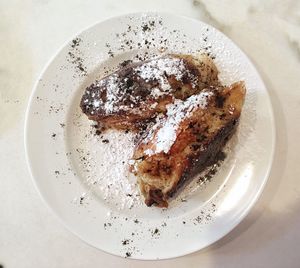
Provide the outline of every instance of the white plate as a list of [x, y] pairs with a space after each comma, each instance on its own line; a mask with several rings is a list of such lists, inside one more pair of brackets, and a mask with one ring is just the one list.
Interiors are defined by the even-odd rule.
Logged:
[[[114, 18], [98, 23], [79, 34], [77, 38], [67, 43], [50, 62], [43, 72], [34, 89], [27, 112], [25, 131], [25, 142], [29, 166], [36, 185], [43, 198], [69, 229], [87, 243], [112, 254], [139, 259], [162, 259], [185, 255], [208, 246], [230, 232], [246, 215], [257, 199], [266, 183], [272, 160], [275, 139], [273, 114], [267, 91], [260, 77], [246, 55], [224, 35], [212, 27], [202, 22], [170, 14], [144, 13], [137, 13]], [[238, 130], [227, 146], [227, 157], [211, 181], [203, 184], [194, 181], [172, 201], [168, 209], [148, 208], [141, 202], [135, 182], [135, 178], [128, 174], [127, 163], [132, 151], [132, 134], [111, 131], [96, 137], [91, 123], [79, 110], [79, 101], [83, 91], [95, 78], [103, 76], [106, 71], [110, 71], [124, 60], [156, 54], [160, 51], [187, 53], [202, 51], [210, 52], [215, 58], [215, 62], [220, 71], [220, 78], [224, 84], [244, 79], [247, 89], [247, 95]], [[107, 138], [110, 143], [103, 143]]]

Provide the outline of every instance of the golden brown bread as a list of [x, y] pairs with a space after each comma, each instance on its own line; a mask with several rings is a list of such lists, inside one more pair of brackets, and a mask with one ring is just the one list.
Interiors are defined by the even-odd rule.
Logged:
[[202, 89], [211, 85], [218, 85], [218, 71], [212, 60], [207, 55], [200, 55], [196, 57], [189, 55], [180, 55], [170, 54], [162, 57], [139, 63], [130, 64], [122, 68], [87, 87], [82, 97], [80, 105], [83, 112], [91, 119], [109, 128], [128, 129], [138, 129], [142, 127], [144, 123], [155, 118], [158, 113], [166, 113], [166, 105], [173, 102], [175, 98], [183, 100], [201, 91]]
[[133, 158], [134, 162], [131, 167], [131, 171], [137, 176], [141, 191], [145, 198], [145, 202], [149, 207], [153, 204], [160, 207], [168, 207], [168, 199], [189, 176], [192, 172], [199, 172], [212, 162], [236, 128], [243, 104], [246, 90], [243, 82], [238, 82], [228, 87], [210, 87], [197, 94], [190, 97], [184, 101], [178, 100], [173, 104], [167, 105], [167, 114], [156, 123], [151, 129], [146, 137], [140, 140], [134, 152]]

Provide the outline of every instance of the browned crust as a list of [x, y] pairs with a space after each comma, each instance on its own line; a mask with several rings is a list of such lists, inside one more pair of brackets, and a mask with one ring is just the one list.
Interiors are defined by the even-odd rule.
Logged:
[[154, 205], [160, 207], [168, 207], [168, 199], [173, 196], [175, 192], [176, 192], [187, 182], [196, 174], [202, 172], [206, 168], [211, 165], [215, 163], [216, 156], [222, 149], [230, 137], [236, 129], [237, 124], [237, 120], [233, 119], [225, 126], [213, 137], [204, 151], [199, 152], [195, 155], [190, 157], [187, 162], [183, 174], [177, 184], [174, 184], [172, 188], [166, 193], [163, 193], [161, 190], [151, 186], [150, 187], [147, 192], [144, 192], [145, 196], [145, 203], [148, 207]]
[[[174, 98], [184, 100], [193, 95], [197, 94], [201, 91], [208, 88], [217, 92], [222, 92], [226, 95], [216, 94], [213, 104], [205, 111], [198, 114], [199, 118], [194, 118], [190, 121], [184, 122], [178, 140], [168, 153], [161, 153], [149, 158], [143, 154], [145, 148], [138, 145], [134, 153], [133, 160], [141, 159], [146, 164], [143, 171], [130, 167], [138, 177], [139, 185], [147, 206], [155, 205], [159, 207], [168, 207], [168, 198], [172, 197], [177, 190], [196, 173], [200, 172], [215, 161], [216, 156], [222, 149], [229, 137], [234, 133], [240, 114], [245, 92], [244, 84], [236, 83], [230, 88], [241, 87], [241, 106], [229, 115], [227, 110], [217, 116], [223, 120], [223, 126], [217, 131], [210, 133], [207, 129], [214, 118], [215, 107], [218, 113], [226, 101], [226, 96], [230, 89], [221, 87], [217, 78], [218, 72], [215, 66], [212, 62], [206, 65], [202, 62], [189, 55], [166, 55], [166, 57], [181, 58], [184, 62], [187, 72], [179, 81], [172, 75], [165, 75], [171, 87], [171, 93], [154, 97], [151, 93], [152, 89], [160, 87], [157, 81], [143, 81], [133, 69], [144, 62], [127, 65], [116, 72], [102, 79], [102, 85], [94, 83], [87, 88], [80, 102], [81, 110], [92, 120], [97, 121], [100, 127], [108, 128], [125, 129], [135, 131], [143, 130], [147, 124], [153, 122], [159, 113], [165, 114], [167, 105], [173, 103]], [[126, 82], [119, 87], [121, 97], [116, 110], [111, 111], [106, 109], [104, 104], [107, 99], [107, 80], [115, 74]], [[148, 183], [140, 177], [141, 173], [154, 177], [162, 185], [166, 181], [167, 188], [156, 187], [154, 183]], [[90, 103], [101, 99], [100, 108], [95, 110]], [[188, 126], [192, 123], [198, 126], [192, 131], [193, 127]], [[198, 78], [196, 87], [193, 81], [196, 76]], [[138, 97], [138, 101], [132, 102], [132, 97]], [[199, 141], [199, 134], [205, 137]], [[167, 182], [170, 177], [172, 184]]]
[[216, 156], [219, 154], [226, 143], [236, 130], [238, 123], [238, 119], [233, 119], [224, 126], [211, 141], [204, 152], [199, 153], [194, 157], [190, 158], [188, 165], [185, 169], [182, 176], [176, 185], [168, 192], [167, 196], [172, 197], [176, 191], [184, 185], [190, 179], [195, 175], [205, 170], [208, 166], [212, 165], [217, 161]]
[[[105, 77], [98, 82], [97, 81], [86, 88], [81, 100], [80, 105], [83, 112], [87, 115], [89, 119], [97, 122], [107, 128], [138, 130], [143, 127], [150, 120], [156, 117], [158, 113], [165, 113], [166, 109], [166, 105], [172, 103], [175, 98], [180, 99], [184, 99], [200, 91], [204, 88], [212, 84], [218, 84], [218, 71], [213, 63], [206, 64], [189, 55], [176, 55], [171, 54], [160, 58], [178, 58], [182, 60], [186, 68], [185, 73], [180, 81], [176, 80], [174, 76], [166, 76], [171, 88], [170, 93], [156, 97], [149, 96], [154, 88], [160, 87], [157, 81], [146, 81], [137, 76], [133, 71], [136, 67], [151, 61], [135, 63], [130, 64]], [[95, 110], [91, 103], [95, 100], [101, 100], [101, 104], [107, 102], [106, 87], [106, 81], [114, 75], [118, 75], [121, 81], [127, 81], [121, 83], [120, 102], [118, 105], [125, 107], [125, 110], [121, 108], [109, 113], [100, 105], [99, 109]], [[192, 86], [193, 80], [197, 80], [196, 87]], [[132, 98], [138, 97], [138, 101], [133, 101]], [[98, 83], [103, 81], [103, 86]], [[154, 107], [152, 107], [153, 104], [158, 104]], [[92, 93], [96, 93], [93, 97]]]
[[144, 154], [145, 150], [153, 146], [152, 140], [146, 143], [140, 143], [136, 149], [133, 158], [139, 160], [136, 163], [135, 172], [138, 178], [141, 191], [145, 197], [145, 202], [148, 206], [155, 205], [161, 207], [168, 207], [167, 200], [190, 178], [195, 174], [201, 171], [214, 162], [216, 156], [222, 149], [226, 142], [235, 131], [243, 103], [245, 94], [245, 89], [243, 83], [235, 83], [230, 87], [217, 90], [211, 102], [205, 110], [200, 109], [195, 112], [190, 119], [188, 118], [183, 121], [180, 126], [180, 131], [175, 141], [170, 150], [167, 154], [162, 152], [149, 156]]

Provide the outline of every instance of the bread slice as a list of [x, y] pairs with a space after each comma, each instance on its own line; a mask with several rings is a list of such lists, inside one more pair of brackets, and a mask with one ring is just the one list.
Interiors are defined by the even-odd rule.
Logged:
[[188, 55], [180, 55], [170, 54], [144, 62], [130, 64], [122, 68], [87, 87], [82, 97], [80, 105], [83, 112], [91, 119], [109, 128], [126, 129], [139, 129], [146, 123], [156, 117], [157, 113], [166, 113], [166, 105], [171, 103], [176, 99], [184, 100], [190, 96], [199, 92], [206, 87], [212, 85], [218, 85], [218, 71], [212, 60], [207, 55], [199, 55], [195, 57]]
[[186, 180], [194, 173], [202, 171], [207, 165], [211, 164], [226, 142], [236, 128], [241, 112], [245, 96], [246, 89], [243, 82], [238, 82], [228, 87], [216, 87], [212, 86], [195, 95], [191, 96], [185, 100], [176, 100], [174, 103], [167, 106], [167, 114], [162, 118], [158, 119], [157, 123], [150, 129], [147, 136], [141, 139], [134, 151], [133, 162], [131, 166], [131, 170], [138, 178], [139, 186], [141, 191], [145, 198], [145, 202], [147, 206], [155, 205], [161, 207], [168, 207], [168, 200], [183, 183]]

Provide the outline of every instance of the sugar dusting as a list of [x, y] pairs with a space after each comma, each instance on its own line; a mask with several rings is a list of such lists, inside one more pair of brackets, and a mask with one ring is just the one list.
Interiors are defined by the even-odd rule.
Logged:
[[[170, 95], [175, 89], [171, 87], [169, 80], [170, 75], [178, 81], [182, 81], [184, 77], [190, 79], [193, 89], [197, 86], [198, 80], [197, 76], [191, 73], [185, 65], [185, 63], [183, 59], [168, 55], [170, 56], [157, 57], [133, 67], [131, 73], [128, 77], [120, 75], [117, 72], [97, 81], [86, 90], [83, 99], [83, 105], [88, 112], [93, 115], [98, 113], [111, 114], [121, 111], [128, 111], [133, 112], [132, 107], [138, 106], [143, 102], [149, 99], [156, 99], [161, 96], [166, 95]], [[147, 94], [143, 97], [140, 93], [136, 94], [134, 92], [140, 88], [142, 88]], [[135, 109], [136, 114], [140, 112], [138, 109]], [[148, 82], [147, 86], [143, 85]]]
[[[229, 84], [238, 80], [245, 80], [248, 90], [245, 105], [238, 132], [231, 140], [230, 152], [227, 157], [228, 162], [222, 164], [220, 171], [205, 188], [197, 184], [197, 179], [192, 181], [197, 187], [185, 187], [180, 194], [179, 204], [171, 200], [169, 209], [148, 208], [143, 203], [140, 211], [133, 207], [131, 211], [120, 211], [114, 200], [118, 200], [120, 206], [124, 203], [124, 208], [130, 207], [131, 197], [121, 194], [114, 196], [119, 192], [114, 189], [100, 189], [100, 176], [108, 176], [101, 182], [108, 187], [111, 176], [115, 175], [115, 161], [122, 165], [122, 161], [126, 161], [127, 154], [122, 154], [122, 150], [130, 150], [132, 144], [131, 140], [121, 143], [124, 148], [114, 148], [120, 136], [108, 135], [95, 137], [95, 141], [88, 145], [88, 141], [94, 137], [94, 132], [90, 133], [90, 125], [78, 125], [84, 122], [90, 124], [84, 116], [77, 121], [77, 115], [74, 111], [78, 105], [78, 98], [75, 102], [73, 97], [82, 81], [76, 76], [71, 82], [66, 79], [66, 73], [56, 67], [58, 77], [63, 79], [59, 91], [52, 92], [50, 83], [45, 76], [46, 91], [52, 93], [46, 96], [57, 103], [57, 97], [72, 110], [64, 109], [63, 113], [68, 112], [69, 115], [52, 113], [42, 116], [40, 109], [34, 116], [41, 120], [50, 119], [47, 125], [48, 136], [53, 133], [53, 127], [56, 123], [55, 132], [59, 133], [61, 123], [65, 124], [67, 149], [60, 140], [63, 134], [57, 136], [55, 140], [51, 139], [50, 146], [57, 145], [55, 159], [46, 165], [52, 165], [53, 171], [60, 167], [61, 161], [64, 168], [68, 169], [63, 157], [66, 152], [72, 163], [72, 170], [78, 174], [61, 173], [59, 178], [51, 181], [63, 189], [62, 193], [68, 197], [65, 202], [76, 197], [76, 207], [73, 204], [67, 214], [80, 217], [74, 223], [82, 225], [83, 220], [87, 222], [86, 228], [97, 234], [99, 247], [103, 237], [109, 237], [110, 243], [114, 245], [116, 249], [113, 253], [123, 256], [139, 258], [149, 258], [158, 241], [163, 245], [170, 243], [182, 243], [181, 238], [185, 238], [186, 234], [190, 234], [187, 239], [197, 239], [203, 230], [211, 231], [211, 226], [204, 221], [198, 221], [199, 216], [204, 217], [202, 209], [204, 203], [205, 214], [208, 206], [206, 201], [211, 200], [215, 201], [215, 196], [219, 197], [217, 201], [222, 202], [223, 198], [230, 194], [230, 182], [237, 180], [236, 176], [231, 176], [231, 170], [237, 167], [239, 171], [246, 161], [256, 163], [257, 155], [266, 155], [260, 151], [263, 147], [259, 142], [258, 135], [261, 131], [260, 127], [255, 123], [257, 114], [261, 111], [265, 112], [267, 107], [262, 107], [261, 94], [264, 90], [258, 78], [240, 52], [225, 39], [212, 29], [205, 25], [200, 26], [197, 32], [183, 36], [184, 32], [173, 30], [173, 23], [164, 30], [162, 26], [142, 34], [133, 26], [133, 22], [140, 27], [143, 22], [149, 23], [150, 19], [161, 20], [157, 16], [152, 18], [147, 15], [142, 19], [135, 18], [127, 23], [138, 35], [124, 36], [120, 34], [118, 39], [113, 35], [101, 35], [93, 33], [85, 36], [83, 44], [86, 47], [88, 70], [92, 70], [107, 58], [99, 59], [99, 55], [103, 55], [106, 49], [99, 45], [105, 42], [110, 42], [113, 53], [117, 54], [116, 47], [126, 45], [125, 40], [131, 38], [133, 42], [129, 45], [137, 49], [127, 54], [119, 61], [136, 58], [136, 53], [140, 54], [145, 49], [144, 40], [154, 38], [153, 42], [155, 49], [164, 46], [168, 53], [179, 53], [192, 54], [202, 49], [215, 55], [217, 65], [221, 72], [220, 77], [222, 83]], [[88, 169], [93, 164], [108, 171], [94, 174], [96, 185], [92, 184], [93, 178], [89, 178], [89, 173], [80, 169]], [[156, 230], [158, 226], [161, 234], [160, 239], [154, 240], [152, 232], [146, 230]], [[104, 208], [110, 208], [111, 213], [99, 213], [99, 208], [104, 201]], [[81, 158], [88, 156], [89, 151], [93, 151], [90, 159], [80, 166]], [[87, 184], [88, 178], [90, 182], [89, 187], [77, 187], [78, 181]], [[114, 60], [120, 60], [111, 58], [104, 65], [115, 65]], [[129, 245], [122, 244], [123, 239], [132, 238]], [[226, 189], [220, 190], [219, 183], [226, 183]], [[111, 149], [115, 151], [114, 157], [107, 155]], [[164, 233], [163, 227], [157, 225], [167, 222]], [[108, 190], [105, 201], [101, 194]], [[212, 218], [220, 223], [221, 216]], [[39, 101], [39, 107], [45, 106], [45, 102]], [[122, 179], [129, 184], [128, 179], [125, 175]], [[133, 191], [138, 188], [133, 182], [132, 187]], [[110, 143], [103, 143], [102, 139], [108, 139]], [[193, 219], [197, 219], [197, 227], [194, 223]], [[191, 244], [194, 240], [184, 240]], [[139, 220], [132, 223], [136, 216]], [[162, 44], [160, 38], [167, 41]], [[131, 218], [127, 215], [138, 215]], [[100, 44], [94, 48], [93, 44]], [[138, 47], [139, 42], [143, 48]], [[226, 177], [230, 178], [228, 184]], [[57, 76], [52, 76], [57, 81]], [[116, 186], [123, 190], [122, 186]], [[95, 102], [96, 109], [98, 104]], [[193, 195], [190, 189], [194, 191]]]
[[[109, 76], [109, 77], [106, 84], [107, 94], [106, 93], [107, 99], [107, 100], [104, 104], [105, 109], [108, 113], [112, 113], [115, 109], [116, 107], [115, 103], [118, 98], [119, 90], [120, 88], [118, 84], [119, 82], [119, 77], [116, 75], [111, 75], [113, 76]], [[99, 110], [100, 106], [96, 107], [97, 106], [92, 106], [97, 110]], [[102, 102], [102, 100], [100, 97], [98, 100]]]
[[134, 146], [134, 135], [130, 133], [126, 133], [118, 131], [109, 130], [99, 135], [95, 134], [96, 130], [84, 116], [80, 115], [81, 111], [77, 110], [78, 116], [75, 123], [80, 126], [77, 133], [79, 142], [74, 148], [72, 155], [73, 159], [78, 167], [76, 171], [80, 176], [87, 187], [87, 197], [95, 196], [99, 198], [109, 206], [117, 210], [131, 209], [142, 204], [142, 198], [141, 198], [135, 177], [129, 172], [128, 165], [128, 160], [131, 158]]
[[180, 81], [186, 71], [186, 68], [184, 64], [182, 59], [178, 58], [172, 58], [166, 57], [168, 58], [163, 58], [155, 59], [136, 68], [135, 71], [141, 78], [145, 80], [146, 83], [152, 81], [157, 81], [160, 87], [154, 88], [154, 90], [150, 93], [155, 96], [163, 95], [171, 91], [171, 87], [168, 81], [167, 77], [173, 75], [177, 81]]
[[[75, 162], [78, 167], [76, 171], [83, 179], [83, 183], [87, 186], [87, 198], [94, 194], [109, 206], [117, 210], [131, 209], [143, 206], [143, 198], [140, 193], [135, 176], [129, 172], [129, 167], [134, 148], [134, 144], [135, 134], [122, 131], [108, 130], [96, 136], [96, 129], [89, 122], [78, 106], [73, 124], [78, 126], [76, 136], [77, 145], [72, 146], [74, 150], [72, 155]], [[194, 108], [205, 108], [208, 99], [213, 93], [204, 91], [196, 95], [191, 96], [186, 101], [177, 100], [172, 104], [167, 106], [167, 113], [168, 119], [160, 129], [160, 124], [154, 125], [150, 134], [157, 133], [157, 145], [155, 151], [149, 150], [144, 153], [152, 154], [161, 151], [167, 152], [169, 150], [176, 138], [176, 131], [182, 119], [193, 114]], [[165, 116], [158, 116], [158, 122], [164, 120]]]
[[[104, 138], [110, 140], [109, 144], [104, 144], [96, 137], [97, 142], [90, 142], [93, 136], [87, 133], [86, 129], [80, 127], [81, 136], [76, 138], [82, 146], [87, 148], [86, 153], [91, 149], [99, 153], [94, 152], [88, 162], [93, 163], [102, 171], [98, 172], [81, 174], [84, 181], [91, 186], [91, 192], [95, 192], [97, 196], [101, 197], [106, 203], [112, 205], [117, 209], [128, 208], [136, 201], [131, 202], [131, 197], [136, 193], [137, 203], [142, 203], [142, 199], [139, 195], [138, 187], [135, 183], [135, 178], [132, 179], [128, 173], [128, 160], [132, 155], [133, 141], [126, 140], [121, 141], [114, 133], [106, 134]], [[156, 48], [157, 42], [163, 36], [167, 41], [163, 45], [169, 48], [167, 53], [173, 53], [192, 54], [202, 52], [209, 54], [213, 51], [217, 57], [215, 62], [222, 72], [220, 77], [223, 83], [229, 84], [244, 77], [239, 72], [234, 70], [240, 70], [236, 64], [237, 60], [224, 50], [224, 46], [220, 46], [220, 42], [218, 43], [211, 42], [210, 38], [206, 41], [202, 42], [201, 38], [194, 39], [189, 36], [188, 41], [189, 46], [178, 40], [184, 40], [188, 38], [182, 35], [179, 31], [174, 31], [170, 32], [162, 26], [159, 31], [147, 32], [142, 37], [143, 40], [133, 40], [133, 43], [139, 43], [144, 44], [144, 41], [153, 37], [156, 41], [154, 43], [154, 48]], [[104, 108], [112, 113], [116, 107], [116, 101], [115, 97], [119, 97], [118, 88], [114, 88], [118, 83], [118, 76], [115, 79], [109, 82], [112, 94], [110, 103]], [[168, 86], [163, 85], [152, 88], [152, 94], [154, 97], [168, 93]], [[156, 78], [147, 73], [147, 67], [140, 69], [140, 76], [151, 79]], [[87, 103], [92, 106], [95, 113], [104, 103], [93, 102], [90, 104], [88, 99]], [[176, 62], [175, 66], [179, 69], [179, 74], [175, 74], [176, 79], [180, 79], [180, 62]], [[206, 35], [214, 36], [216, 33], [212, 30], [202, 32]], [[167, 72], [172, 73], [173, 69], [168, 67], [168, 63], [159, 63], [165, 65]], [[104, 80], [99, 80], [97, 86], [103, 86]], [[89, 123], [85, 117], [80, 124], [85, 124]], [[123, 43], [122, 35], [118, 35], [121, 41], [115, 44]], [[161, 130], [161, 141], [166, 135]], [[161, 149], [166, 150], [167, 146], [162, 143]], [[117, 181], [123, 179], [124, 185]], [[151, 154], [153, 150], [149, 149], [147, 153]], [[160, 58], [153, 59], [151, 55], [148, 59], [156, 60]], [[122, 144], [117, 148], [117, 143]], [[139, 103], [140, 99], [134, 99]], [[76, 128], [76, 134], [78, 134], [78, 128]], [[110, 49], [114, 49], [112, 44]], [[126, 110], [126, 106], [121, 108]], [[98, 92], [89, 92], [92, 94]], [[246, 117], [249, 118], [249, 112]], [[126, 165], [121, 163], [125, 161]], [[169, 131], [165, 132], [170, 135]], [[146, 20], [150, 19], [147, 16]], [[131, 186], [126, 185], [125, 184], [130, 184]]]
[[177, 99], [171, 104], [167, 105], [167, 116], [165, 120], [159, 120], [154, 127], [155, 130], [150, 133], [145, 139], [144, 143], [155, 141], [151, 149], [147, 148], [144, 152], [145, 154], [150, 156], [154, 154], [163, 152], [168, 153], [175, 141], [177, 136], [178, 129], [182, 121], [186, 118], [190, 117], [193, 113], [195, 109], [203, 109], [206, 107], [208, 99], [213, 95], [213, 93], [204, 91], [196, 95], [190, 97], [184, 101]]

